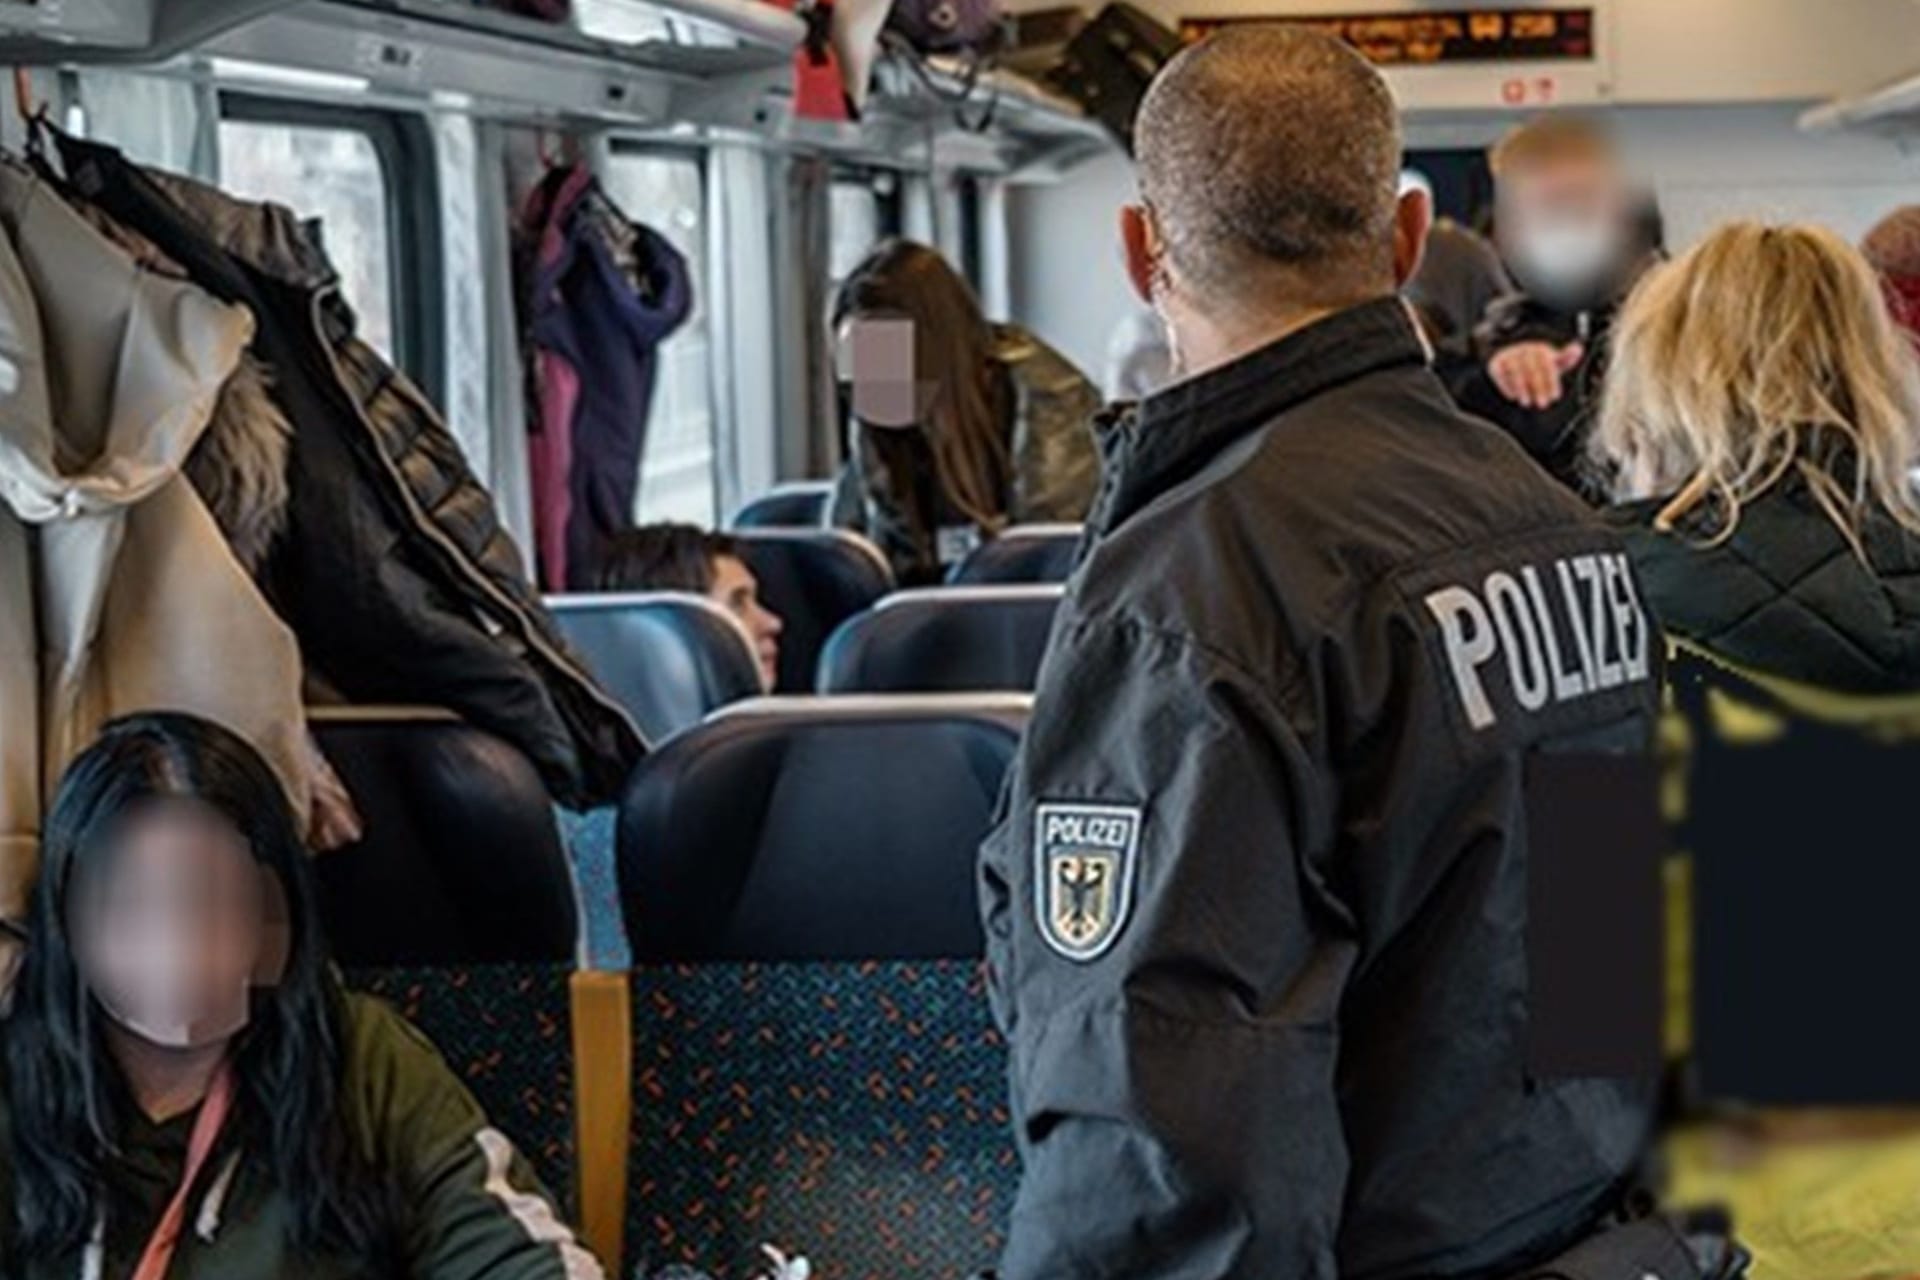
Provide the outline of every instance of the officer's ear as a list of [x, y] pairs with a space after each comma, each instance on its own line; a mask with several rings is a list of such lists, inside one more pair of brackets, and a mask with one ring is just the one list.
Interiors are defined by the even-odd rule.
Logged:
[[1153, 305], [1156, 280], [1163, 268], [1164, 245], [1151, 209], [1143, 203], [1130, 203], [1122, 207], [1120, 214], [1120, 230], [1127, 275], [1138, 298], [1149, 306]]
[[1400, 195], [1396, 211], [1394, 238], [1394, 264], [1396, 288], [1403, 287], [1415, 275], [1421, 262], [1432, 221], [1431, 197], [1422, 189], [1413, 186]]

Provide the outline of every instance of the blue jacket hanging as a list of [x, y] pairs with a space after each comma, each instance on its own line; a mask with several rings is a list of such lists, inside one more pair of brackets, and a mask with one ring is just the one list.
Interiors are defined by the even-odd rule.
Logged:
[[692, 280], [685, 258], [661, 235], [628, 219], [578, 167], [555, 169], [533, 194], [524, 224], [533, 258], [527, 270], [527, 334], [535, 380], [565, 379], [569, 395], [548, 395], [537, 385], [531, 400], [537, 464], [534, 495], [543, 573], [549, 589], [579, 588], [590, 582], [604, 540], [633, 524], [660, 345], [686, 320], [693, 306]]

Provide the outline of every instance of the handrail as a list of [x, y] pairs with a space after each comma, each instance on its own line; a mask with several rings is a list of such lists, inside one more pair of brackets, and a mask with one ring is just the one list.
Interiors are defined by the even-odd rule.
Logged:
[[1905, 117], [1915, 117], [1910, 127], [1920, 128], [1920, 72], [1865, 92], [1838, 98], [1803, 112], [1798, 123], [1803, 132], [1822, 134], [1886, 125]]

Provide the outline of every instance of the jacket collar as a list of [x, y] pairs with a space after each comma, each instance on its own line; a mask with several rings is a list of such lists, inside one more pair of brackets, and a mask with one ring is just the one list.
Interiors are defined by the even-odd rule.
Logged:
[[70, 182], [83, 198], [97, 201], [108, 187], [123, 187], [137, 199], [160, 201], [193, 227], [202, 240], [266, 277], [296, 288], [310, 290], [330, 286], [337, 276], [320, 244], [317, 229], [281, 206], [242, 200], [194, 179], [136, 165], [113, 147], [59, 134], [54, 135]]
[[1219, 368], [1170, 385], [1126, 411], [1096, 423], [1109, 465], [1116, 470], [1100, 524], [1110, 530], [1152, 499], [1192, 475], [1231, 444], [1294, 407], [1332, 389], [1382, 369], [1427, 364], [1429, 353], [1402, 300], [1387, 296], [1328, 316]]

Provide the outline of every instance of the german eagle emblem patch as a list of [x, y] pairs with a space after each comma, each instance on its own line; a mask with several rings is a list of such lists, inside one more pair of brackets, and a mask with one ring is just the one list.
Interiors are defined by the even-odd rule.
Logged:
[[1042, 803], [1036, 809], [1034, 880], [1038, 929], [1049, 946], [1068, 959], [1084, 962], [1098, 958], [1114, 944], [1130, 912], [1142, 810], [1129, 806]]

